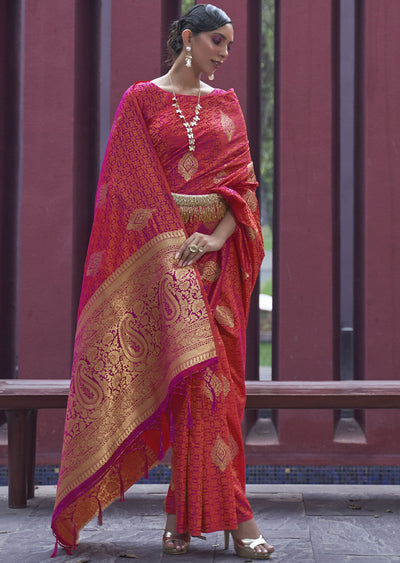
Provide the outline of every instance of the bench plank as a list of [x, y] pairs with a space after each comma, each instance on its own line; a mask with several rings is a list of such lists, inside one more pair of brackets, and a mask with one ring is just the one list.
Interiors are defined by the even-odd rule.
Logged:
[[[247, 408], [288, 408], [292, 409], [325, 408], [400, 408], [400, 381], [386, 381], [246, 381]], [[46, 408], [66, 408], [70, 380], [18, 380], [0, 380], [0, 409], [7, 410], [37, 409]]]
[[330, 408], [337, 409], [350, 408], [354, 409], [375, 408], [400, 408], [400, 381], [246, 381], [246, 392], [247, 396], [246, 407], [255, 409], [266, 408], [276, 409], [280, 408], [297, 409], [309, 409]]
[[0, 380], [0, 409], [7, 410], [35, 409], [52, 408], [65, 408], [67, 404], [68, 392], [69, 392], [70, 380], [32, 380], [15, 379], [11, 380]]

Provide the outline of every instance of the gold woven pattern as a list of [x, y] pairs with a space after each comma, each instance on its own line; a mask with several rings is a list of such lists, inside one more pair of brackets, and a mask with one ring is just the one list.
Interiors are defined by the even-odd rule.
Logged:
[[192, 195], [172, 193], [172, 196], [179, 209], [180, 214], [184, 223], [187, 223], [193, 221], [204, 221], [202, 222], [218, 221], [223, 218], [227, 210], [228, 206], [223, 197], [218, 194]]

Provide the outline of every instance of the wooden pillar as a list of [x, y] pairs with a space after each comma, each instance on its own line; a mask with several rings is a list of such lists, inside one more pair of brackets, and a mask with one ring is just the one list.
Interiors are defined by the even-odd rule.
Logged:
[[[24, 378], [69, 378], [71, 361], [72, 288], [73, 188], [74, 70], [75, 3], [62, 0], [25, 0], [25, 23], [23, 129], [23, 177], [21, 211], [20, 254], [19, 351], [19, 377]], [[45, 464], [58, 462], [61, 449], [64, 418], [62, 411], [55, 413], [39, 414], [38, 432], [40, 461]]]
[[[338, 314], [338, 299], [335, 288], [337, 280], [334, 267], [337, 248], [337, 219], [334, 215], [336, 194], [338, 189], [335, 159], [337, 155], [334, 88], [333, 47], [336, 43], [332, 0], [304, 0], [300, 2], [278, 1], [276, 62], [279, 66], [276, 88], [277, 134], [276, 151], [276, 189], [274, 197], [274, 314], [273, 365], [275, 377], [281, 380], [330, 380], [336, 377]], [[303, 412], [282, 410], [279, 414], [279, 451], [285, 461], [315, 460], [333, 438], [333, 415], [328, 411]], [[270, 456], [274, 455], [272, 446]]]
[[160, 62], [161, 74], [168, 72], [170, 66], [166, 63], [168, 56], [167, 42], [169, 33], [169, 28], [172, 22], [180, 18], [181, 12], [182, 0], [164, 0], [161, 4], [162, 9], [161, 24], [161, 39], [160, 52], [161, 58]]
[[73, 343], [76, 325], [76, 318], [82, 282], [85, 259], [93, 220], [95, 195], [99, 173], [100, 151], [100, 106], [101, 84], [101, 2], [81, 2], [77, 0], [75, 5], [74, 66], [74, 100], [73, 111], [74, 121], [73, 170], [73, 243], [72, 266], [73, 282], [72, 322], [71, 326]]
[[[0, 378], [14, 378], [16, 374], [17, 341], [16, 337], [18, 268], [18, 241], [19, 207], [21, 180], [21, 146], [21, 125], [22, 121], [21, 94], [21, 44], [23, 44], [23, 32], [21, 33], [23, 18], [20, 0], [4, 0], [0, 6], [0, 85], [0, 320]], [[0, 425], [5, 416], [0, 414]]]
[[128, 87], [137, 81], [151, 80], [161, 74], [161, 52], [160, 31], [162, 27], [162, 0], [152, 0], [150, 8], [149, 2], [132, 2], [132, 0], [113, 0], [111, 16], [111, 76], [110, 117], [112, 122], [121, 97]]
[[[356, 109], [357, 107], [356, 200], [355, 222], [356, 226], [356, 263], [355, 286], [356, 305], [355, 334], [355, 362], [356, 376], [361, 379], [398, 379], [400, 370], [400, 195], [398, 178], [400, 159], [400, 116], [397, 103], [400, 98], [400, 41], [399, 37], [400, 21], [400, 3], [395, 0], [370, 0], [358, 3], [358, 31]], [[383, 461], [395, 453], [399, 454], [398, 434], [400, 430], [400, 416], [399, 412], [377, 411], [365, 411], [365, 431], [368, 442], [373, 450]]]

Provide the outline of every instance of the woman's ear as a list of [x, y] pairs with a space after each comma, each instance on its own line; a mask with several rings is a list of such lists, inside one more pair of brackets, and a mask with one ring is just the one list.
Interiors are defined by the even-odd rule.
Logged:
[[184, 29], [182, 32], [182, 39], [184, 47], [188, 46], [191, 44], [192, 36], [192, 31], [188, 29]]

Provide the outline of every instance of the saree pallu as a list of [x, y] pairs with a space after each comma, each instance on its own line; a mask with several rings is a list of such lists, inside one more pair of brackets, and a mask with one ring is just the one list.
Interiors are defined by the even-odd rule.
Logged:
[[[191, 220], [184, 224], [142, 113], [143, 96], [134, 86], [125, 93], [118, 109], [111, 132], [97, 190], [95, 216], [85, 266], [76, 333], [70, 392], [67, 409], [61, 466], [52, 526], [57, 542], [71, 552], [76, 546], [80, 529], [96, 515], [101, 519], [103, 510], [162, 459], [171, 443], [175, 443], [174, 458], [181, 454], [182, 460], [173, 466], [185, 468], [172, 476], [172, 488], [165, 503], [179, 515], [180, 527], [188, 527], [193, 535], [217, 529], [233, 528], [238, 520], [234, 490], [244, 489], [243, 470], [235, 470], [233, 459], [240, 457], [240, 421], [245, 399], [243, 376], [236, 377], [226, 354], [226, 343], [232, 339], [237, 357], [232, 364], [244, 364], [244, 339], [237, 337], [245, 325], [250, 295], [263, 253], [255, 201], [232, 185], [214, 186], [234, 212], [238, 226], [223, 252], [208, 255], [195, 267], [177, 268], [175, 254], [193, 228], [213, 229], [213, 223]], [[196, 508], [187, 508], [188, 467], [192, 465], [203, 469], [209, 466], [215, 495], [221, 502], [221, 512], [214, 517], [215, 508], [199, 500], [201, 483], [208, 476], [197, 474], [192, 484]], [[220, 430], [211, 449], [192, 451], [188, 460], [188, 448], [182, 440], [202, 439], [203, 431], [197, 423], [206, 400], [208, 425], [219, 419]], [[223, 283], [227, 276], [235, 279], [233, 289], [240, 304], [237, 308], [238, 326], [231, 327], [235, 298], [221, 302]], [[204, 454], [210, 456], [211, 463], [193, 459]], [[246, 150], [242, 170], [250, 171]], [[239, 169], [236, 165], [230, 176], [237, 177]], [[232, 266], [236, 271], [233, 277], [228, 275]], [[236, 255], [236, 265], [230, 263]]]

